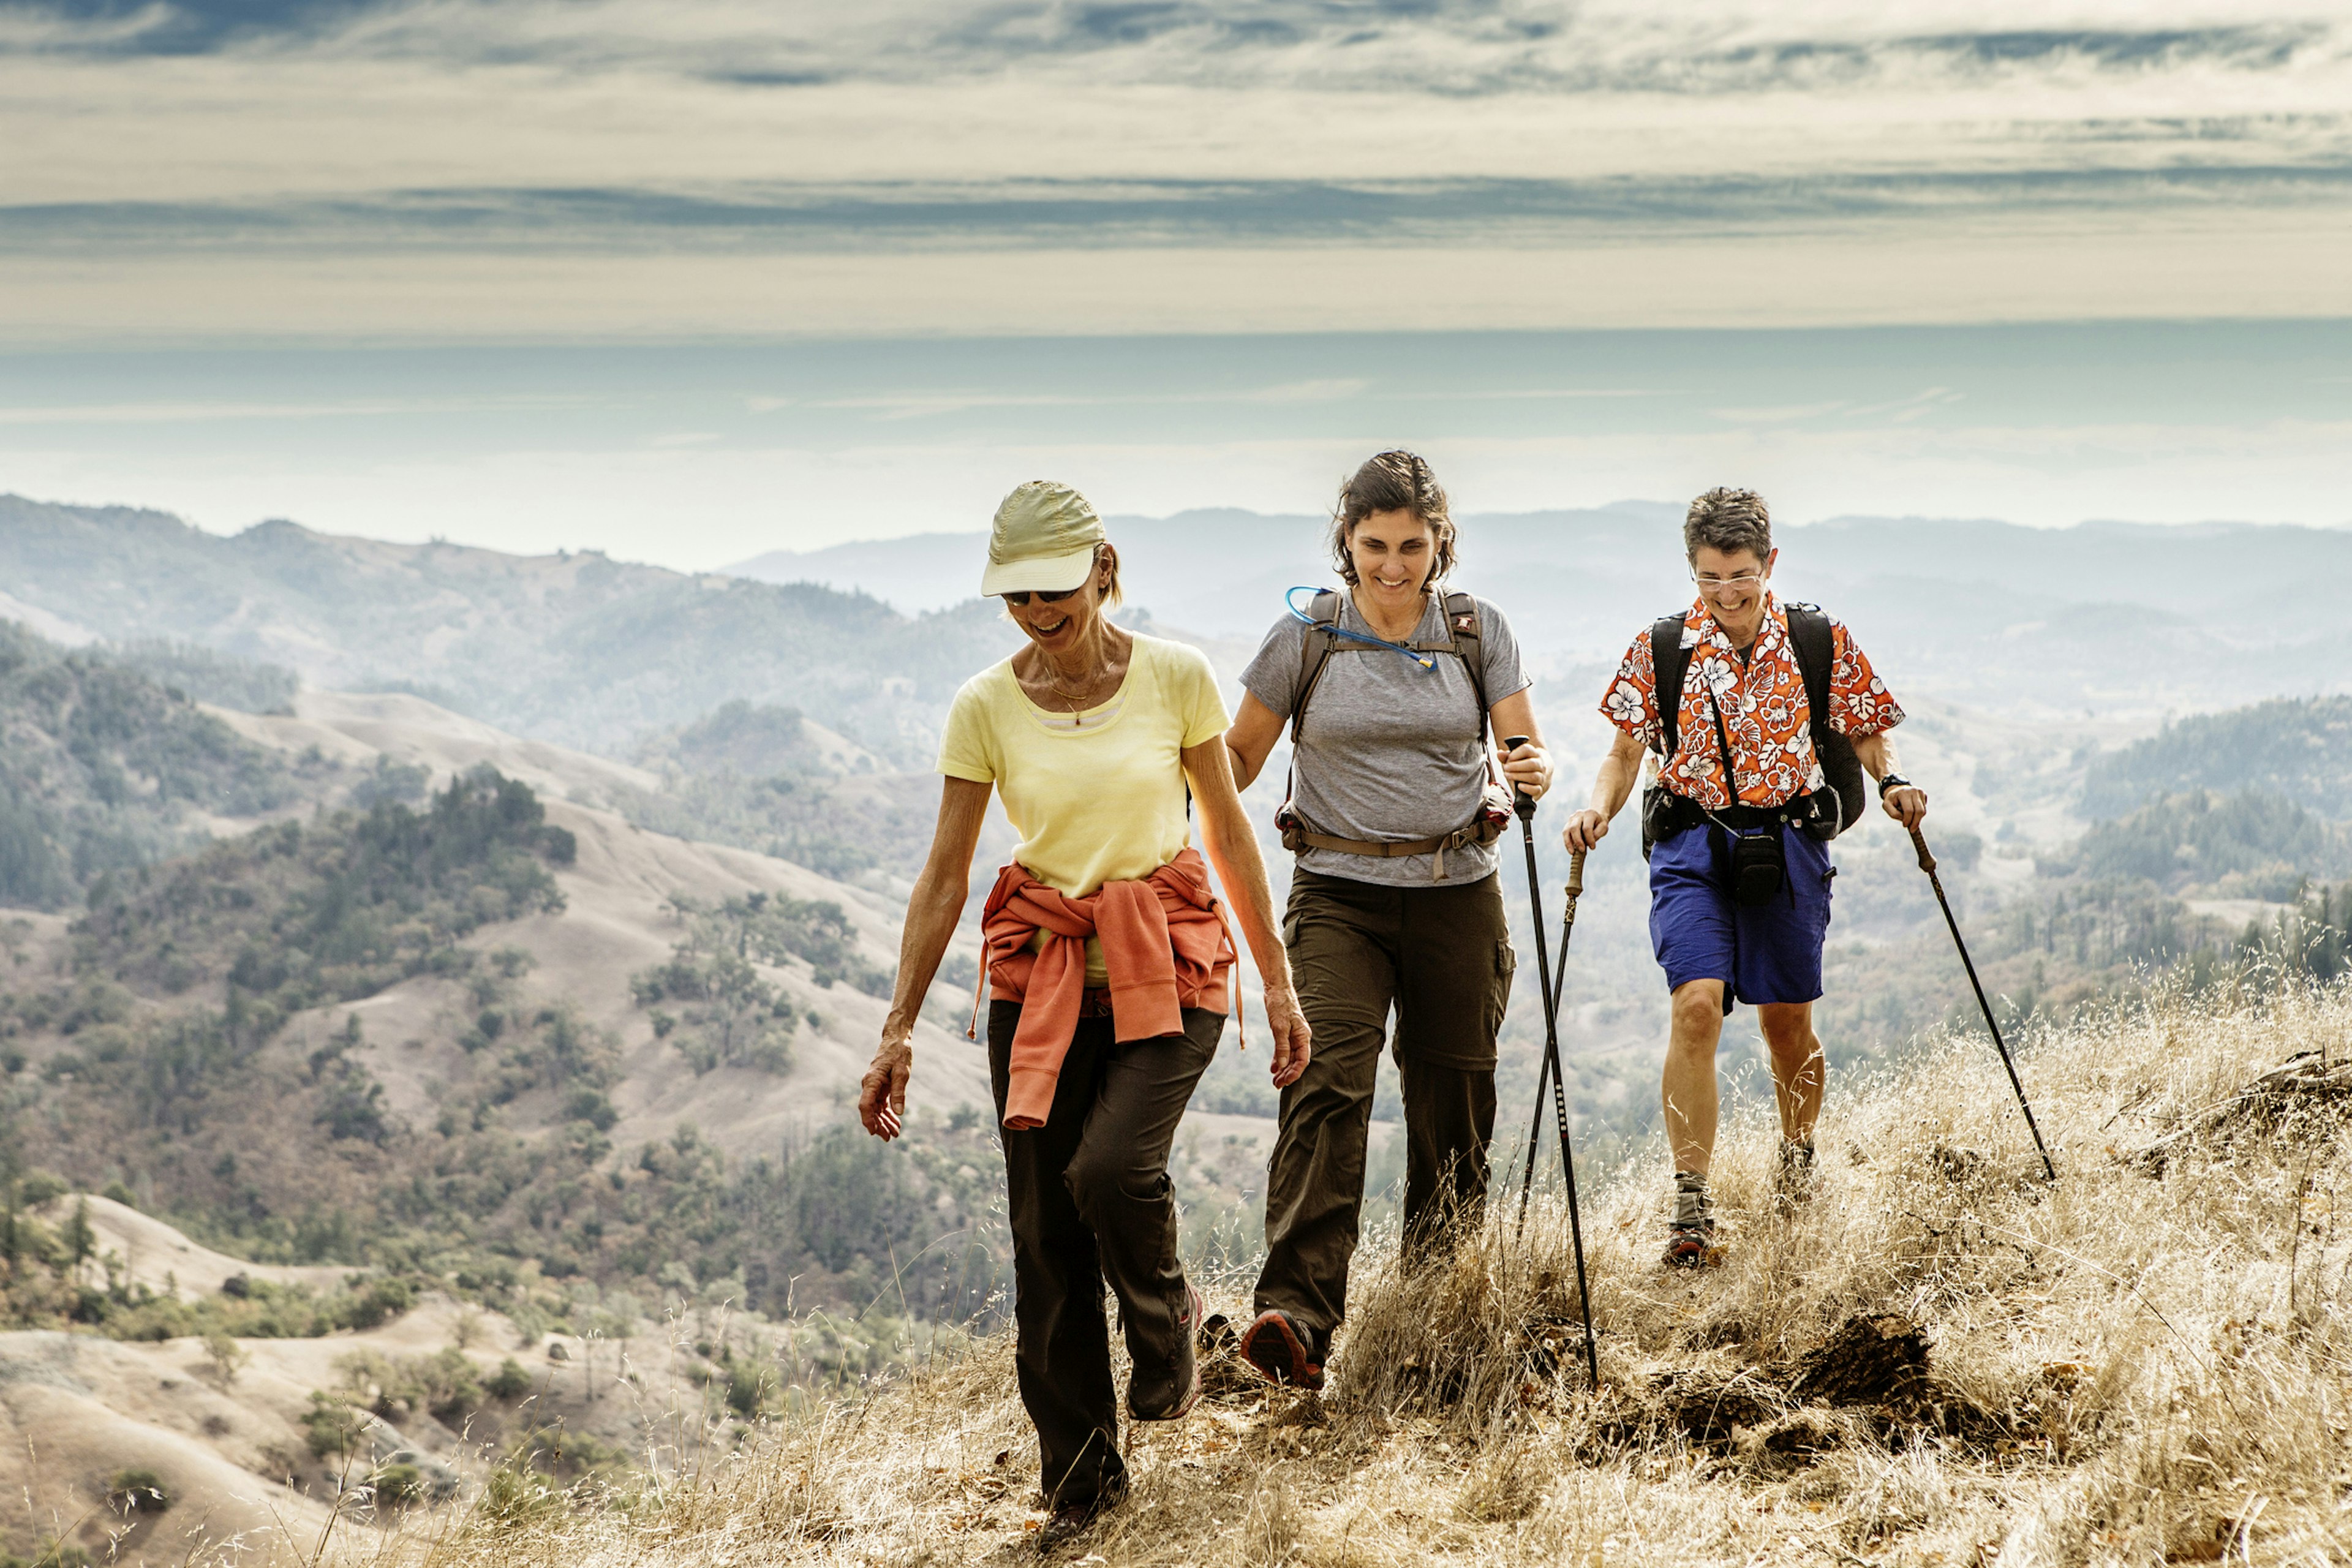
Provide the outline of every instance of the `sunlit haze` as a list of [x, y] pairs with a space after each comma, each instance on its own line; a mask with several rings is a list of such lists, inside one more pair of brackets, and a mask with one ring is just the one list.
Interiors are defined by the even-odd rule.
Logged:
[[334, 531], [610, 552], [693, 567], [857, 537], [978, 525], [1009, 484], [1051, 471], [1129, 513], [1212, 504], [1307, 510], [1370, 445], [1416, 444], [1475, 511], [1676, 498], [1717, 481], [1765, 488], [1792, 521], [1852, 513], [2345, 522], [2340, 459], [2352, 428], [2352, 273], [2339, 255], [2352, 187], [2352, 28], [2336, 5], [1554, 4], [902, 5], [316, 3], [35, 4], [0, 11], [0, 488], [51, 499], [157, 505], [223, 531], [279, 515]]

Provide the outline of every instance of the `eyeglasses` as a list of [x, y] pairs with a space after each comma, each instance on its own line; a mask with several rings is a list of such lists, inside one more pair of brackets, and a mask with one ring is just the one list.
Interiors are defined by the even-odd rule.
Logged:
[[[1045, 604], [1058, 604], [1078, 592], [1078, 588], [1058, 591], [1034, 591], [1034, 597]], [[1033, 596], [1033, 591], [1004, 592], [999, 595], [1007, 605], [1018, 607], [1026, 607]]]
[[1714, 595], [1732, 591], [1754, 591], [1761, 587], [1765, 580], [1761, 574], [1746, 574], [1726, 578], [1718, 578], [1692, 573], [1692, 579], [1703, 594]]

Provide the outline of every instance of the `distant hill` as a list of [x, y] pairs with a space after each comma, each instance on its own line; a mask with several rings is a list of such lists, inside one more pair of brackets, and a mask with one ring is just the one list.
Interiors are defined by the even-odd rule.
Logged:
[[[961, 680], [1013, 647], [1015, 633], [975, 591], [983, 547], [981, 534], [935, 534], [756, 558], [729, 574], [690, 575], [589, 552], [526, 558], [438, 542], [409, 546], [326, 535], [278, 521], [223, 539], [156, 511], [52, 505], [0, 496], [0, 590], [54, 632], [121, 644], [158, 638], [286, 668], [322, 688], [412, 691], [513, 732], [614, 753], [733, 702], [793, 708], [893, 768], [926, 767], [945, 704]], [[2325, 585], [2352, 562], [2352, 531], [2235, 524], [2178, 528], [2107, 524], [2036, 531], [1989, 521], [1864, 518], [1782, 530], [1779, 585], [1786, 597], [1817, 599], [1851, 624], [1895, 689], [2034, 720], [2127, 719], [2330, 692], [2339, 682], [2313, 627], [2325, 624]], [[1459, 584], [1502, 605], [1539, 674], [1538, 711], [1553, 725], [1583, 724], [1608, 667], [1642, 623], [1688, 600], [1675, 505], [1630, 501], [1591, 510], [1463, 516]], [[1283, 612], [1286, 589], [1330, 580], [1325, 519], [1223, 509], [1109, 521], [1135, 613], [1209, 643], [1228, 675]]]
[[[2311, 629], [2326, 622], [2328, 583], [2352, 565], [2352, 531], [2248, 524], [2160, 526], [2100, 522], [2051, 531], [1982, 520], [1855, 517], [1780, 530], [1779, 586], [1785, 597], [1817, 600], [1852, 625], [1895, 688], [2039, 717], [2236, 705], [2253, 699], [2325, 691], [2336, 682]], [[1538, 696], [1580, 710], [1597, 696], [1603, 671], [1643, 623], [1689, 601], [1677, 505], [1629, 501], [1601, 508], [1498, 515], [1456, 510], [1462, 535], [1456, 584], [1499, 603], [1523, 643], [1562, 678]], [[1330, 581], [1324, 518], [1213, 508], [1163, 518], [1110, 517], [1106, 525], [1122, 554], [1129, 600], [1168, 625], [1253, 645], [1282, 611], [1286, 587]], [[928, 534], [755, 557], [730, 569], [748, 576], [856, 588], [909, 612], [968, 601], [983, 561], [982, 534]]]
[[147, 670], [180, 673], [195, 667], [212, 686], [268, 684], [268, 676], [223, 658], [151, 650], [142, 670], [99, 649], [68, 651], [9, 622], [0, 622], [0, 905], [47, 910], [71, 903], [93, 879], [178, 854], [206, 841], [218, 819], [250, 820], [325, 794], [350, 781], [325, 758], [282, 759], [250, 742]]
[[734, 699], [789, 701], [893, 761], [926, 758], [940, 714], [957, 683], [1010, 647], [1010, 631], [992, 606], [977, 603], [946, 615], [907, 616], [871, 598], [812, 585], [779, 585], [616, 562], [594, 552], [527, 558], [441, 543], [405, 545], [320, 534], [287, 521], [264, 522], [230, 538], [206, 534], [167, 514], [129, 509], [59, 506], [0, 496], [0, 583], [16, 601], [96, 637], [119, 644], [162, 637], [290, 668], [320, 687], [413, 690], [518, 733], [614, 752], [642, 732], [689, 721]]
[[2295, 700], [2276, 700], [2179, 720], [2152, 736], [2095, 760], [2088, 770], [2081, 800], [2084, 813], [2094, 817], [2117, 816], [2157, 796], [2183, 791], [2258, 789], [2276, 794], [2329, 819], [2352, 819], [2352, 697], [2326, 697]]
[[2284, 796], [2254, 788], [2224, 796], [2202, 789], [2160, 796], [2121, 817], [2098, 823], [2064, 854], [2043, 859], [2042, 869], [2082, 873], [2093, 879], [2139, 879], [2173, 892], [2200, 888], [2212, 896], [2284, 902], [2294, 900], [2306, 879], [2333, 879], [2352, 871], [2352, 841], [2342, 827], [2321, 819]]

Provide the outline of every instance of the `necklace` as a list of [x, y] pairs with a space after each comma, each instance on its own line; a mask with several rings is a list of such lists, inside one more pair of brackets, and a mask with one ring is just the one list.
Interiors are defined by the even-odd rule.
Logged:
[[1068, 705], [1075, 728], [1082, 727], [1086, 687], [1082, 684], [1075, 692], [1064, 686], [1051, 659], [1041, 656], [1040, 664], [1050, 690]]
[[1063, 687], [1049, 660], [1045, 667], [1048, 682], [1054, 692], [1069, 705], [1074, 728], [1082, 727], [1084, 704], [1081, 700], [1084, 688], [1075, 694]]

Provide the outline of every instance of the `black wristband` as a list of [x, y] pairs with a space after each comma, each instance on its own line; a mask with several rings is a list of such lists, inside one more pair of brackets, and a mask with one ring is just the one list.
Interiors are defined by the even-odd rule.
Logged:
[[1916, 787], [1906, 776], [1895, 772], [1888, 772], [1878, 780], [1878, 793], [1883, 800], [1891, 789], [1905, 787]]

